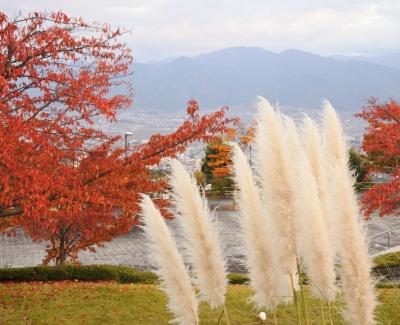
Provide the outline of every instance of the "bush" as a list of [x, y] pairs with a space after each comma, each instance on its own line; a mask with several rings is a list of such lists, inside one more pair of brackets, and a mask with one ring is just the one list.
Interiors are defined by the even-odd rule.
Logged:
[[249, 277], [245, 274], [235, 273], [231, 273], [227, 275], [228, 283], [231, 284], [247, 284], [249, 280]]
[[380, 283], [377, 283], [376, 286], [377, 288], [384, 289], [400, 289], [400, 283], [392, 282], [384, 282]]
[[400, 252], [392, 252], [394, 253], [389, 253], [381, 255], [378, 256], [373, 259], [374, 264], [374, 268], [378, 268], [391, 267], [400, 266]]
[[[140, 271], [129, 267], [110, 265], [66, 265], [64, 266], [43, 266], [19, 268], [0, 268], [0, 282], [29, 282], [34, 281], [38, 282], [74, 280], [83, 281], [114, 281], [121, 284], [125, 283], [156, 284], [159, 282], [156, 273]], [[389, 268], [400, 267], [400, 253], [389, 253], [374, 258], [374, 265], [373, 273], [381, 277], [386, 277], [390, 278], [397, 275], [398, 271]], [[228, 284], [248, 284], [249, 280], [248, 275], [239, 273], [231, 273], [227, 275]], [[309, 279], [307, 275], [303, 273], [302, 275], [304, 284], [309, 284]]]
[[[231, 284], [248, 284], [249, 280], [250, 280], [247, 274], [235, 273], [231, 273], [227, 275], [228, 283]], [[310, 282], [310, 280], [308, 276], [304, 273], [302, 273], [303, 284], [309, 284]]]
[[75, 280], [84, 281], [115, 281], [119, 283], [140, 283], [153, 284], [158, 282], [157, 276], [151, 272], [143, 272], [128, 267], [109, 265], [67, 265], [63, 266], [44, 266], [20, 268], [8, 268], [0, 269], [0, 282], [7, 282], [11, 281], [16, 282], [42, 281], [40, 282], [51, 281]]
[[[65, 265], [63, 266], [43, 266], [19, 268], [0, 268], [0, 282], [28, 282], [35, 281], [39, 282], [54, 281], [76, 280], [81, 281], [115, 281], [119, 283], [129, 283], [152, 284], [158, 283], [158, 278], [156, 273], [140, 271], [129, 267], [110, 265]], [[227, 275], [228, 284], [245, 284], [250, 280], [246, 274], [235, 273], [231, 273]]]

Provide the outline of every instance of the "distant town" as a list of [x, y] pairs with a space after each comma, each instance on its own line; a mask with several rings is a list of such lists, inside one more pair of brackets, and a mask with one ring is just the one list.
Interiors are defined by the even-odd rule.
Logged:
[[[127, 141], [130, 148], [146, 143], [151, 135], [156, 133], [165, 134], [172, 133], [185, 120], [185, 111], [183, 108], [181, 112], [166, 112], [138, 109], [133, 108], [126, 111], [121, 112], [116, 122], [112, 123], [108, 121], [98, 119], [96, 124], [101, 130], [110, 135], [114, 136], [121, 135], [121, 140], [120, 145], [124, 146], [125, 136], [123, 135], [128, 134]], [[354, 111], [343, 111], [339, 113], [342, 119], [344, 129], [350, 146], [359, 149], [361, 145], [365, 125], [362, 120], [354, 116]], [[197, 142], [190, 145], [188, 149], [178, 157], [191, 171], [198, 169], [200, 161], [204, 156], [204, 144]], [[256, 115], [256, 109], [254, 104], [250, 103], [245, 106], [237, 106], [229, 107], [229, 115], [235, 116], [239, 117], [243, 128], [248, 127], [252, 122]], [[282, 112], [292, 117], [296, 121], [301, 119], [305, 113], [315, 120], [319, 120], [321, 112], [317, 109], [312, 110], [301, 108], [297, 108], [281, 107]], [[213, 109], [205, 109], [205, 113]]]

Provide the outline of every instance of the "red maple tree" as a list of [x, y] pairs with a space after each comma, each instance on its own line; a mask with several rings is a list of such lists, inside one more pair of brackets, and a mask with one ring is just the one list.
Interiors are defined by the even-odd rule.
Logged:
[[374, 184], [371, 189], [365, 192], [362, 197], [363, 206], [366, 216], [370, 216], [372, 212], [378, 211], [380, 216], [396, 214], [400, 213], [400, 104], [394, 100], [390, 100], [386, 103], [380, 103], [377, 98], [371, 98], [365, 108], [357, 116], [365, 120], [368, 124], [363, 140], [362, 149], [367, 155], [368, 162], [365, 166], [368, 170], [369, 174], [380, 173], [387, 175], [389, 179], [387, 182], [379, 183]]
[[[4, 224], [23, 227], [34, 240], [48, 242], [47, 253], [44, 263], [54, 260], [59, 265], [69, 260], [76, 261], [79, 250], [90, 249], [128, 231], [137, 219], [139, 193], [158, 193], [165, 185], [163, 179], [153, 178], [149, 167], [157, 165], [163, 157], [173, 157], [178, 153], [183, 152], [189, 143], [199, 140], [208, 141], [214, 139], [214, 134], [224, 132], [234, 120], [225, 117], [225, 108], [213, 113], [201, 116], [197, 102], [193, 100], [189, 101], [186, 121], [171, 135], [153, 135], [148, 142], [128, 152], [116, 145], [120, 138], [107, 135], [95, 127], [93, 118], [99, 115], [114, 122], [118, 110], [131, 107], [131, 85], [123, 78], [129, 74], [129, 67], [132, 61], [131, 51], [118, 41], [123, 31], [98, 23], [89, 24], [80, 18], [72, 18], [60, 12], [54, 13], [37, 13], [11, 18], [0, 12], [0, 221]], [[159, 199], [158, 203], [162, 208], [169, 203]]]

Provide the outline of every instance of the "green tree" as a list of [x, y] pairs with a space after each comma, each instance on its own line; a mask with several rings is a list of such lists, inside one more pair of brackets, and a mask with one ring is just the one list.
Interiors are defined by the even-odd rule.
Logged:
[[356, 179], [357, 182], [360, 183], [368, 181], [367, 174], [367, 170], [364, 166], [366, 162], [366, 157], [363, 156], [359, 151], [352, 147], [349, 151], [349, 162], [350, 168], [354, 171]]

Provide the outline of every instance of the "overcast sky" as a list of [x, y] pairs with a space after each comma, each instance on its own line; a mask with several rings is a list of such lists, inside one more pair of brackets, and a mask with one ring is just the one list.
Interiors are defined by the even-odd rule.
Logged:
[[249, 0], [245, 1], [233, 0], [107, 0], [0, 0], [1, 8], [10, 16], [21, 10], [25, 12], [37, 10], [61, 10], [72, 16], [82, 16], [88, 21], [106, 22], [114, 26], [120, 26], [133, 31], [123, 39], [133, 48], [136, 61], [150, 61], [186, 55], [190, 56], [232, 46], [257, 46], [274, 51], [279, 51], [294, 48], [326, 55], [339, 54], [351, 55], [358, 54], [374, 55], [387, 53], [400, 52], [400, 0]]

